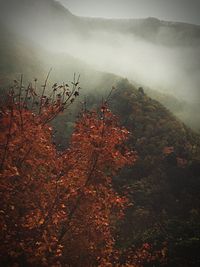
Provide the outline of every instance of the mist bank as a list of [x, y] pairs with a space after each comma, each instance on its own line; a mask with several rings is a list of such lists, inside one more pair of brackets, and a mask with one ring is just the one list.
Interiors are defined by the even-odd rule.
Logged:
[[[108, 87], [118, 79], [117, 76], [125, 77], [136, 84], [152, 88], [160, 93], [169, 94], [176, 98], [181, 102], [189, 103], [190, 107], [195, 106], [195, 113], [184, 111], [185, 116], [193, 118], [200, 101], [200, 27], [195, 25], [160, 21], [154, 18], [122, 20], [87, 18], [77, 17], [57, 2], [52, 0], [22, 0], [10, 1], [0, 0], [1, 6], [0, 15], [0, 23], [10, 34], [5, 46], [1, 40], [1, 73], [7, 65], [11, 72], [25, 73], [29, 76], [40, 76], [44, 79], [49, 68], [53, 67], [51, 79], [56, 81], [70, 79], [74, 72], [80, 73], [83, 86], [88, 90], [92, 90]], [[105, 73], [113, 73], [113, 75], [109, 74], [105, 77]]]
[[70, 55], [81, 60], [97, 70], [114, 73], [122, 76], [165, 93], [170, 93], [182, 100], [186, 100], [192, 103], [200, 103], [200, 26], [181, 23], [165, 22], [154, 18], [142, 19], [108, 19], [86, 18], [78, 17], [74, 15], [59, 3], [52, 0], [26, 0], [6, 1], [1, 0], [2, 5], [1, 14], [1, 22], [7, 25], [11, 30], [29, 40], [54, 53], [60, 53]]
[[192, 48], [188, 47], [181, 47], [173, 48], [149, 43], [135, 36], [126, 35], [126, 39], [122, 34], [111, 33], [103, 32], [95, 32], [87, 39], [81, 39], [71, 35], [69, 40], [63, 41], [59, 46], [51, 43], [51, 48], [54, 52], [59, 51], [66, 52], [79, 58], [96, 69], [102, 71], [111, 72], [127, 78], [136, 82], [153, 88], [159, 91], [172, 94], [182, 100], [186, 100], [193, 103], [198, 102], [200, 94], [199, 90], [200, 80], [200, 58], [199, 47]]

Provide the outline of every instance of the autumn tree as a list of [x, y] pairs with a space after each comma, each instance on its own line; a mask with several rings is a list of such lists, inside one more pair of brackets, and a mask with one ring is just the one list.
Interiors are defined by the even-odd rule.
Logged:
[[1, 108], [0, 156], [1, 154], [0, 193], [1, 200], [0, 209], [0, 215], [1, 233], [0, 240], [1, 266], [104, 266], [115, 259], [110, 257], [114, 254], [114, 232], [116, 220], [123, 216], [123, 212], [127, 199], [118, 195], [112, 187], [111, 177], [127, 164], [132, 164], [135, 160], [135, 154], [128, 150], [124, 144], [130, 133], [124, 128], [119, 126], [117, 119], [103, 102], [101, 110], [92, 112], [84, 111], [76, 124], [69, 148], [62, 153], [58, 152], [52, 142], [52, 129], [48, 123], [71, 104], [79, 94], [79, 81], [74, 79], [71, 90], [66, 84], [61, 85], [53, 84], [51, 96], [45, 94], [47, 78], [40, 96], [36, 90], [36, 80], [34, 85], [30, 84], [24, 91], [21, 78], [20, 82], [16, 81], [13, 87], [9, 92], [6, 103]]

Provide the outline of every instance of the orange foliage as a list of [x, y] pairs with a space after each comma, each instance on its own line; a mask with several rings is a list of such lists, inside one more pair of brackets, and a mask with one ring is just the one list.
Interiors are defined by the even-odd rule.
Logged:
[[135, 249], [134, 247], [127, 250], [123, 253], [123, 256], [125, 263], [120, 266], [125, 267], [142, 267], [146, 264], [151, 264], [151, 266], [156, 266], [158, 263], [160, 267], [161, 266], [166, 263], [166, 259], [167, 251], [166, 244], [163, 244], [163, 248], [159, 250], [155, 250], [155, 248], [149, 244], [148, 243], [144, 243], [139, 249]]
[[118, 195], [112, 188], [111, 178], [121, 168], [127, 164], [132, 164], [135, 160], [135, 155], [126, 148], [124, 144], [129, 134], [127, 130], [119, 126], [116, 117], [104, 106], [100, 114], [96, 112], [85, 112], [77, 123], [71, 141], [70, 147], [62, 153], [58, 152], [52, 143], [52, 129], [46, 123], [63, 110], [63, 102], [59, 101], [43, 104], [44, 95], [42, 95], [38, 115], [24, 107], [24, 103], [16, 102], [13, 90], [9, 96], [8, 105], [1, 110], [0, 152], [1, 165], [0, 180], [0, 195], [1, 199], [0, 210], [0, 222], [1, 228], [0, 243], [1, 265], [6, 266], [65, 266], [102, 266], [103, 262], [109, 262], [110, 255], [114, 252], [114, 241], [113, 234], [115, 221], [123, 216], [123, 212], [127, 199]]
[[174, 152], [174, 147], [172, 146], [166, 146], [168, 147], [164, 147], [163, 152], [164, 155], [168, 155]]

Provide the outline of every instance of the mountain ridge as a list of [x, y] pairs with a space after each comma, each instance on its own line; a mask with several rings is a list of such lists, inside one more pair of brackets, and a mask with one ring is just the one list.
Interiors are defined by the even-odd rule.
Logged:
[[[158, 91], [171, 94], [175, 91], [175, 96], [183, 101], [190, 101], [190, 105], [195, 104], [195, 111], [199, 103], [199, 65], [200, 27], [183, 23], [164, 22], [154, 18], [140, 19], [114, 19], [85, 18], [74, 15], [57, 1], [51, 0], [22, 0], [10, 1], [0, 0], [1, 5], [0, 14], [0, 23], [9, 29], [10, 33], [18, 37], [16, 42], [15, 37], [5, 44], [2, 38], [1, 43], [1, 55], [3, 60], [0, 65], [6, 60], [5, 56], [9, 53], [11, 57], [7, 56], [7, 61], [13, 57], [8, 67], [11, 71], [21, 62], [19, 70], [15, 69], [15, 73], [26, 72], [30, 69], [29, 74], [33, 69], [34, 77], [37, 73], [37, 68], [41, 75], [43, 69], [44, 75], [53, 64], [57, 74], [57, 79], [64, 77], [64, 70], [71, 78], [73, 72], [87, 72], [83, 70], [90, 67], [97, 71], [113, 73], [121, 77], [126, 77], [145, 87], [153, 88]], [[1, 70], [5, 75], [4, 69], [5, 65], [1, 66]], [[156, 82], [160, 76], [162, 81]], [[90, 75], [85, 75], [90, 79]], [[177, 86], [177, 91], [173, 88]], [[85, 80], [82, 84], [86, 85]], [[62, 76], [58, 74], [62, 72]], [[195, 125], [196, 119], [193, 124]]]
[[[52, 31], [55, 30], [55, 23], [59, 23], [57, 29], [59, 29], [59, 33], [64, 33], [70, 31], [78, 31], [78, 28], [82, 29], [85, 33], [94, 29], [97, 30], [107, 30], [126, 33], [135, 34], [149, 41], [159, 43], [163, 45], [189, 45], [193, 44], [196, 45], [200, 44], [200, 26], [182, 22], [173, 22], [161, 20], [152, 17], [137, 19], [132, 18], [130, 19], [115, 19], [97, 18], [83, 17], [72, 14], [69, 10], [58, 1], [50, 0], [35, 1], [27, 0], [29, 1], [19, 0], [14, 2], [10, 1], [0, 0], [4, 3], [1, 9], [1, 20], [5, 20], [5, 13], [10, 22], [18, 16], [23, 20], [28, 22], [28, 20], [32, 19], [33, 25], [38, 25], [43, 22], [43, 16], [48, 15], [52, 17], [48, 21], [52, 27]], [[31, 9], [35, 14], [35, 18], [39, 19], [38, 24], [34, 20], [30, 15], [28, 15]], [[173, 41], [169, 41], [167, 38], [162, 41], [164, 34], [171, 34]], [[58, 20], [64, 19], [64, 27]], [[156, 38], [154, 36], [158, 34], [161, 34]], [[195, 43], [193, 39], [198, 39]], [[66, 25], [70, 23], [70, 27]]]

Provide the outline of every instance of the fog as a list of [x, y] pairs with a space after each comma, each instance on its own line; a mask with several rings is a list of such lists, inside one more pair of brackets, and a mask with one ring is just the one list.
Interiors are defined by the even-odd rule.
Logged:
[[[141, 20], [115, 20], [89, 19], [75, 16], [58, 3], [51, 0], [34, 1], [28, 0], [5, 1], [1, 0], [1, 22], [17, 35], [22, 37], [30, 42], [37, 47], [41, 47], [46, 52], [44, 57], [39, 50], [40, 61], [47, 65], [53, 60], [51, 67], [55, 65], [59, 68], [59, 58], [70, 55], [77, 59], [73, 66], [75, 72], [79, 67], [79, 60], [82, 60], [81, 64], [100, 71], [113, 73], [127, 78], [134, 83], [151, 88], [158, 91], [173, 95], [177, 98], [191, 103], [198, 104], [200, 100], [200, 27], [191, 25], [159, 21], [155, 19]], [[55, 55], [61, 54], [57, 61]], [[66, 64], [62, 62], [61, 68]]]
[[186, 100], [190, 102], [199, 102], [200, 98], [200, 51], [199, 46], [166, 46], [149, 42], [132, 34], [124, 34], [112, 32], [100, 31], [89, 33], [91, 34], [87, 36], [74, 35], [70, 33], [59, 38], [49, 34], [45, 36], [31, 36], [35, 40], [45, 49], [55, 53], [69, 54], [76, 58], [81, 60], [95, 69], [106, 72], [110, 72], [127, 78], [132, 81], [165, 93], [172, 94], [182, 100]]
[[199, 47], [168, 47], [160, 45], [156, 45], [145, 41], [135, 36], [104, 32], [95, 32], [88, 38], [81, 38], [71, 35], [70, 38], [58, 43], [47, 42], [51, 45], [47, 47], [55, 52], [66, 52], [82, 60], [96, 69], [117, 74], [123, 77], [126, 77], [131, 80], [163, 92], [173, 94], [178, 98], [193, 102], [199, 101], [200, 69], [200, 58]]

